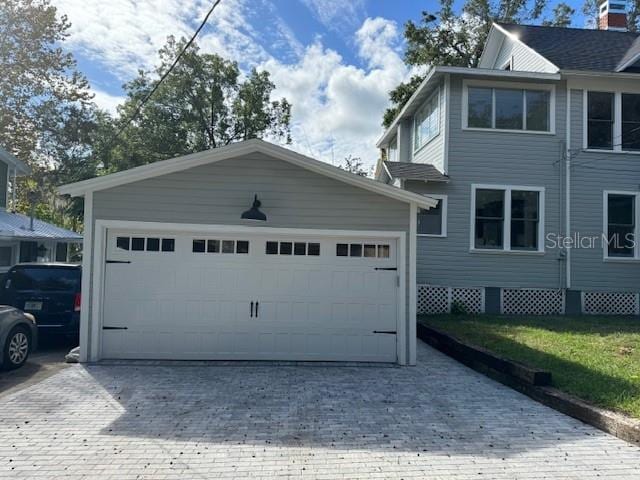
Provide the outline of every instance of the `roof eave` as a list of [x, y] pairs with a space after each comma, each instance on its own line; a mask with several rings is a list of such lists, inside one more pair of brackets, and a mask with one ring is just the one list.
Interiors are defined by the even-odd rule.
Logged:
[[87, 193], [115, 187], [212, 163], [219, 161], [238, 157], [252, 153], [262, 153], [345, 183], [408, 203], [414, 203], [424, 208], [436, 207], [437, 202], [432, 199], [347, 172], [339, 168], [270, 143], [256, 139], [252, 139], [216, 149], [206, 151], [149, 164], [109, 175], [62, 186], [57, 189], [58, 193], [65, 195], [78, 196], [83, 196]]

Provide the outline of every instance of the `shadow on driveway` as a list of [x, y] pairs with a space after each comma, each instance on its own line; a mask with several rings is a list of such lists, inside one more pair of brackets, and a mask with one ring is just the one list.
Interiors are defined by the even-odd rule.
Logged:
[[35, 384], [47, 378], [68, 366], [64, 361], [65, 356], [74, 345], [74, 342], [64, 337], [54, 337], [50, 338], [40, 338], [38, 350], [32, 353], [26, 363], [21, 367], [15, 370], [7, 371], [0, 371], [0, 398], [11, 393], [18, 391]]

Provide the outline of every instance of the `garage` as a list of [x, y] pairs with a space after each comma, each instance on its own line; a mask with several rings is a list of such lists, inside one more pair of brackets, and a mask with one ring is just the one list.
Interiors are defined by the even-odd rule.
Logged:
[[210, 151], [164, 161], [59, 188], [61, 193], [84, 197], [87, 252], [83, 259], [83, 285], [81, 319], [81, 362], [114, 359], [330, 361], [409, 363], [415, 363], [415, 259], [415, 212], [436, 205], [432, 199], [354, 175], [267, 142], [252, 140]]

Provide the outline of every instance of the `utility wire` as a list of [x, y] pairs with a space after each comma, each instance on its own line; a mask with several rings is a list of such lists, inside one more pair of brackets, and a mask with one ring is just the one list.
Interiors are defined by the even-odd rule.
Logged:
[[143, 99], [138, 105], [128, 120], [121, 126], [113, 137], [110, 143], [116, 140], [124, 131], [138, 116], [141, 113], [142, 109], [163, 82], [176, 66], [185, 53], [193, 43], [200, 32], [203, 29], [212, 13], [222, 0], [216, 0], [195, 32], [177, 56], [167, 71], [161, 76], [152, 89]]

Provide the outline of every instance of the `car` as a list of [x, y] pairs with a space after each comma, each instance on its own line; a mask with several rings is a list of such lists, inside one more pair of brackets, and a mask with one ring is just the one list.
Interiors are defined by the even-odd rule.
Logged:
[[10, 305], [34, 316], [42, 341], [46, 336], [61, 335], [71, 338], [77, 339], [79, 335], [79, 324], [81, 297], [81, 265], [65, 263], [21, 263], [10, 268], [5, 277], [3, 288], [0, 288], [0, 304]]
[[35, 350], [37, 346], [38, 332], [36, 324], [35, 317], [16, 308], [5, 305], [0, 305], [0, 344], [2, 347], [2, 354], [0, 357], [0, 369], [9, 370], [17, 368], [21, 366], [27, 361], [29, 354]]

